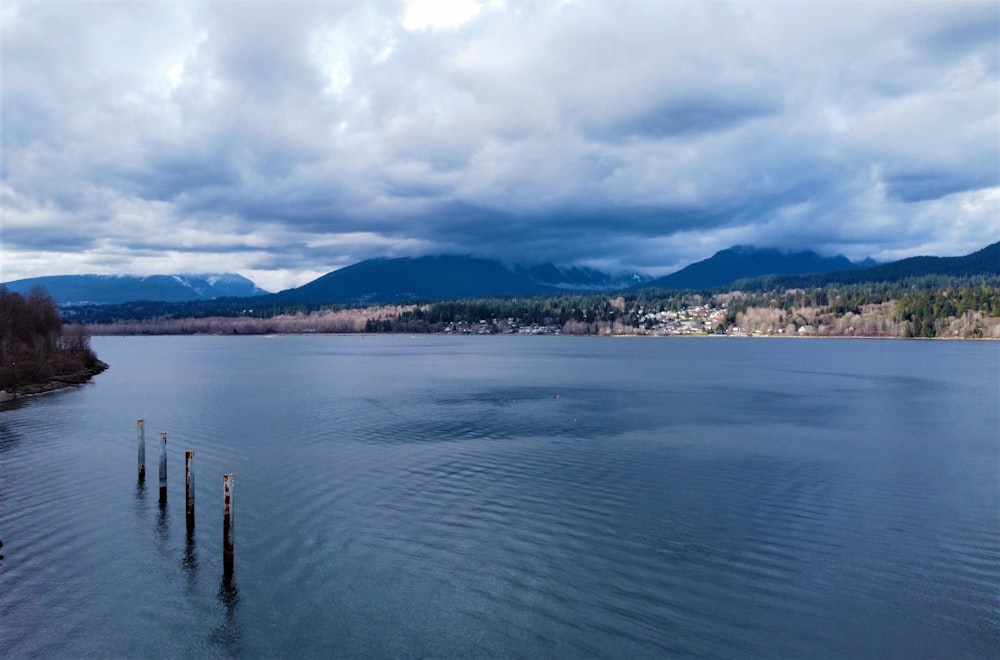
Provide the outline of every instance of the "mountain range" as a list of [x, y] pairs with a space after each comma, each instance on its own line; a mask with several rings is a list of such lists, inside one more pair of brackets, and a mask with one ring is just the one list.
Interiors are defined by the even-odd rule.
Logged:
[[275, 294], [276, 299], [284, 303], [327, 303], [364, 304], [514, 295], [554, 294], [572, 292], [613, 291], [644, 288], [679, 289], [708, 289], [725, 286], [739, 279], [771, 274], [791, 275], [863, 268], [863, 264], [854, 264], [845, 257], [823, 257], [812, 251], [795, 252], [737, 246], [716, 253], [710, 258], [690, 265], [675, 273], [656, 279], [637, 273], [608, 274], [602, 271], [581, 267], [561, 268], [552, 264], [529, 266], [506, 266], [499, 261], [466, 256], [437, 256], [367, 260], [327, 274], [305, 285]]
[[935, 275], [950, 277], [962, 277], [982, 275], [1000, 275], [1000, 241], [968, 255], [956, 257], [917, 256], [860, 269], [793, 275], [759, 277], [754, 280], [740, 280], [733, 283], [737, 285], [751, 284], [757, 288], [798, 288], [819, 287], [834, 283], [849, 285], [864, 282], [892, 282], [908, 278]]
[[126, 275], [61, 275], [22, 279], [4, 283], [8, 290], [24, 295], [37, 286], [41, 286], [61, 305], [84, 304], [115, 304], [143, 300], [169, 302], [185, 302], [195, 300], [208, 300], [225, 297], [242, 297], [268, 294], [243, 275], [231, 273], [217, 274], [152, 275], [148, 276]]
[[677, 272], [653, 280], [644, 285], [668, 290], [713, 288], [726, 286], [737, 280], [768, 275], [793, 275], [858, 269], [874, 263], [869, 261], [855, 264], [843, 256], [824, 257], [812, 251], [789, 252], [776, 249], [762, 249], [749, 246], [735, 246], [715, 253], [712, 257], [692, 264]]
[[496, 260], [452, 255], [368, 260], [328, 273], [300, 287], [270, 294], [238, 274], [125, 276], [76, 275], [33, 278], [8, 282], [5, 286], [12, 291], [26, 293], [32, 286], [43, 286], [60, 305], [119, 304], [134, 301], [188, 302], [227, 298], [251, 298], [255, 305], [320, 304], [343, 304], [358, 305], [484, 297], [539, 295], [578, 292], [637, 290], [643, 288], [709, 290], [733, 285], [758, 287], [767, 286], [790, 288], [868, 281], [889, 281], [932, 274], [955, 275], [1000, 274], [1000, 243], [995, 243], [965, 257], [916, 257], [874, 266], [872, 261], [853, 263], [843, 256], [825, 257], [811, 251], [787, 251], [740, 246], [729, 248], [666, 276], [654, 279], [639, 273], [610, 273], [583, 267], [562, 267], [551, 264], [510, 266]]
[[367, 260], [329, 273], [300, 287], [279, 292], [275, 297], [282, 302], [306, 303], [318, 301], [357, 304], [515, 295], [551, 294], [572, 291], [617, 290], [639, 283], [651, 281], [649, 277], [636, 273], [612, 274], [584, 267], [563, 268], [550, 264], [527, 266], [508, 266], [499, 261], [468, 256], [438, 255], [421, 257]]

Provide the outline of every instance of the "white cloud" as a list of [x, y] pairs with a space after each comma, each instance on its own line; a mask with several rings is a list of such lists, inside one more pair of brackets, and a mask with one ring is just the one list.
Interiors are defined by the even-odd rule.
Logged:
[[466, 23], [482, 10], [482, 4], [474, 0], [413, 0], [407, 7], [403, 21], [403, 26], [410, 31], [431, 29], [456, 28]]
[[[448, 250], [663, 270], [739, 242], [844, 251], [853, 258], [931, 249], [954, 255], [1000, 235], [991, 194], [1000, 184], [999, 38], [995, 29], [1000, 13], [995, 3], [618, 3], [585, 1], [566, 3], [370, 3], [5, 3], [1, 12], [4, 278], [51, 274], [52, 263], [148, 273], [164, 267], [216, 271], [220, 262], [284, 285], [368, 257]], [[65, 261], [37, 256], [66, 253]], [[152, 243], [170, 259], [150, 253]]]

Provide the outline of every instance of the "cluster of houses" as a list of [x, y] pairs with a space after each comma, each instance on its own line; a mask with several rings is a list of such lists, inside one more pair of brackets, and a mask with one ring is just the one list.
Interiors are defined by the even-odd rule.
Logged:
[[663, 335], [686, 335], [712, 333], [724, 322], [727, 312], [725, 305], [719, 308], [712, 308], [705, 305], [694, 305], [678, 311], [645, 312], [641, 307], [638, 311], [640, 328], [645, 328], [648, 334]]
[[[689, 335], [715, 333], [724, 322], [727, 311], [724, 305], [718, 309], [703, 305], [694, 305], [678, 311], [665, 311], [647, 312], [640, 307], [633, 317], [638, 323], [622, 325], [616, 324], [614, 329], [609, 327], [600, 332], [608, 332], [617, 334], [676, 335]], [[496, 319], [482, 319], [477, 322], [459, 321], [447, 323], [441, 331], [446, 334], [513, 334], [552, 335], [565, 334], [565, 329], [551, 319], [543, 319], [543, 323], [525, 323], [516, 318]], [[572, 334], [579, 334], [579, 328], [567, 330]]]
[[461, 321], [449, 323], [444, 327], [443, 332], [447, 334], [506, 334], [557, 335], [561, 333], [561, 327], [553, 323], [545, 324], [532, 323], [528, 324], [514, 318], [500, 319], [493, 318], [488, 320], [481, 320], [476, 323]]

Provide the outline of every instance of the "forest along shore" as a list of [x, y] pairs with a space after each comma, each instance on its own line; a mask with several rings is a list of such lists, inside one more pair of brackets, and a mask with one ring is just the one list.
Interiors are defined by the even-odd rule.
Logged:
[[54, 300], [41, 287], [33, 289], [25, 296], [11, 292], [0, 284], [0, 402], [56, 390], [86, 382], [110, 366], [98, 359], [91, 347], [86, 328], [80, 324], [63, 326]]
[[233, 335], [329, 333], [360, 334], [393, 333], [579, 335], [604, 336], [653, 336], [706, 335], [800, 337], [854, 337], [984, 339], [1000, 339], [1000, 288], [989, 285], [921, 290], [905, 289], [894, 298], [872, 286], [843, 289], [791, 289], [780, 292], [752, 293], [737, 291], [716, 294], [674, 293], [659, 295], [570, 295], [539, 298], [495, 298], [370, 307], [326, 306], [247, 310], [231, 315], [207, 315], [199, 318], [185, 317], [126, 318], [87, 324], [88, 332], [94, 335], [171, 335], [200, 334]]

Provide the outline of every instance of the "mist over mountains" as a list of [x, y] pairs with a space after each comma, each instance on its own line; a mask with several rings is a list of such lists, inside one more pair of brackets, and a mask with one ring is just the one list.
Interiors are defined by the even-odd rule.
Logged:
[[25, 294], [36, 286], [42, 286], [60, 305], [83, 304], [114, 304], [144, 300], [166, 302], [184, 302], [196, 300], [210, 300], [225, 297], [246, 297], [268, 294], [245, 276], [233, 273], [210, 274], [154, 275], [147, 276], [129, 275], [61, 275], [15, 280], [4, 284], [10, 291]]
[[313, 302], [319, 300], [352, 304], [515, 295], [531, 295], [572, 291], [605, 291], [622, 289], [640, 282], [648, 282], [651, 278], [638, 273], [612, 274], [584, 267], [560, 267], [550, 264], [527, 266], [509, 266], [497, 260], [455, 255], [437, 255], [421, 257], [367, 260], [332, 272], [300, 287], [279, 292], [276, 297], [283, 302]]
[[588, 267], [547, 265], [507, 265], [500, 261], [469, 256], [447, 255], [366, 260], [326, 274], [302, 286], [270, 294], [239, 274], [134, 276], [94, 275], [51, 276], [6, 282], [9, 290], [25, 294], [32, 286], [43, 286], [61, 306], [88, 304], [108, 305], [140, 301], [183, 303], [235, 298], [253, 299], [258, 304], [336, 304], [357, 305], [471, 298], [634, 290], [645, 288], [709, 290], [762, 278], [777, 287], [818, 286], [831, 282], [889, 281], [928, 274], [961, 275], [1000, 273], [1000, 243], [996, 243], [965, 257], [915, 257], [886, 264], [854, 263], [842, 256], [824, 257], [812, 251], [787, 251], [740, 246], [729, 248], [666, 276], [654, 279], [638, 272], [609, 273]]

